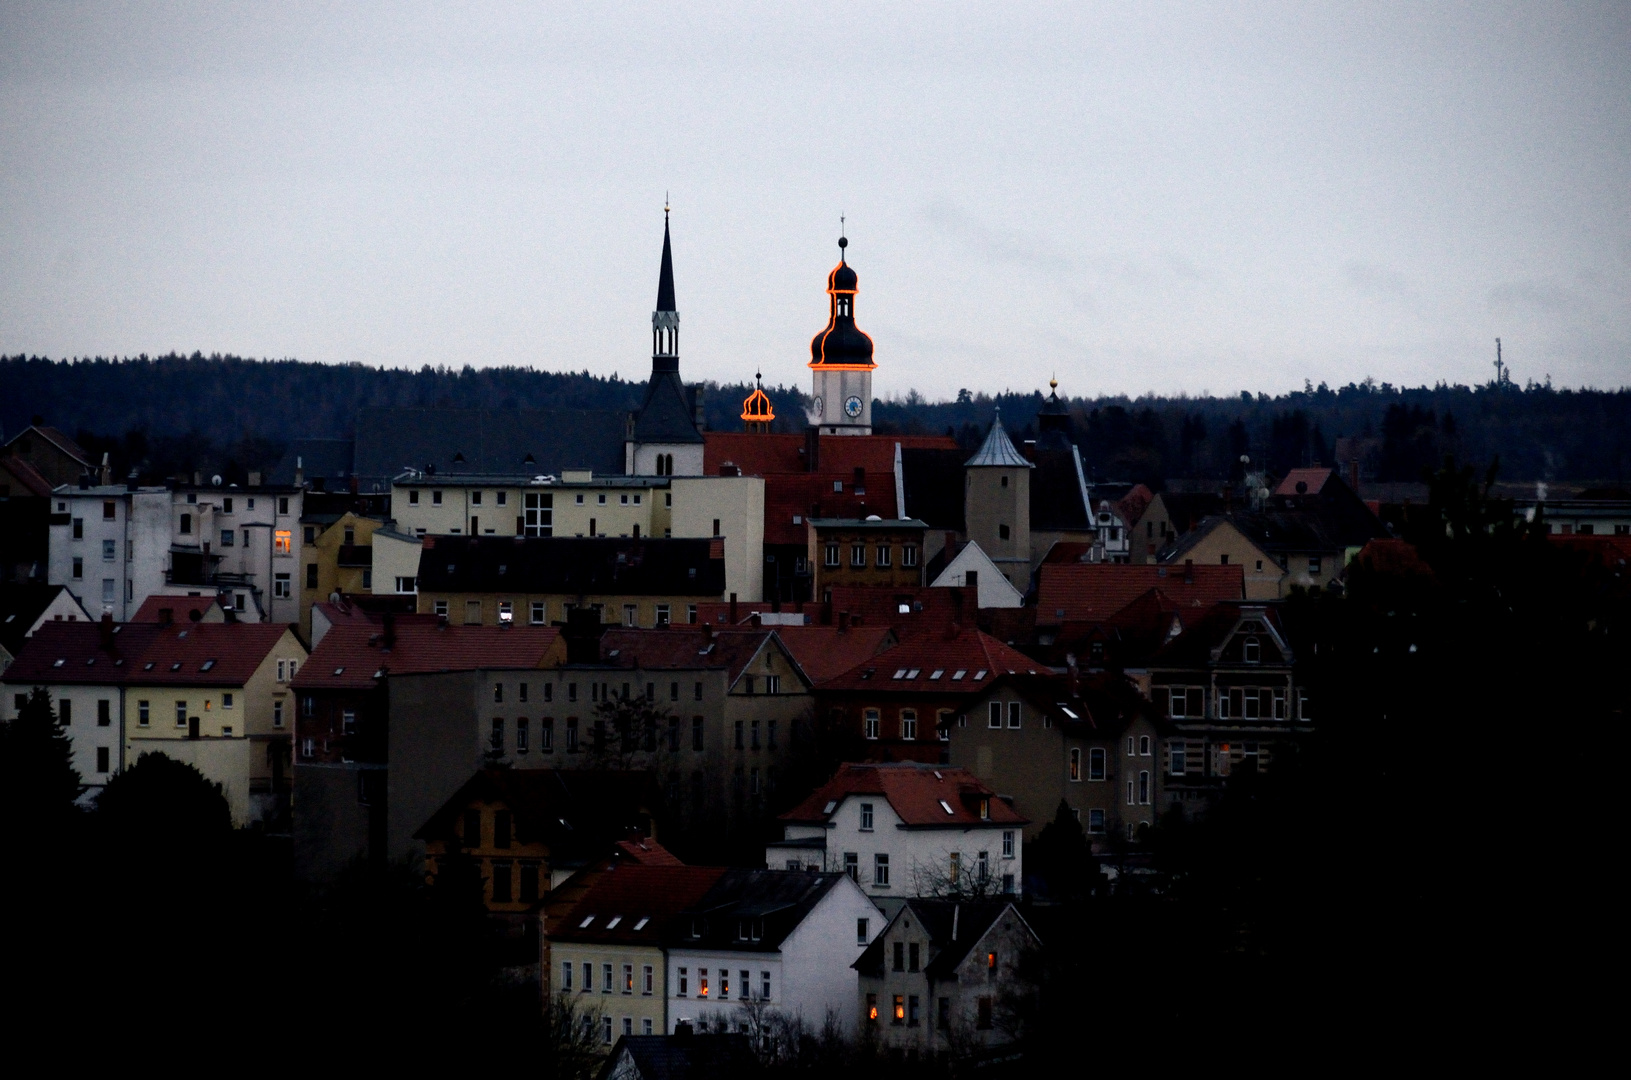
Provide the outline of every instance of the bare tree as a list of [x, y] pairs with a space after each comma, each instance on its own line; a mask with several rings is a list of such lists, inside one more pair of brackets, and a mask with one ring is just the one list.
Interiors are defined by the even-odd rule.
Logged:
[[1003, 894], [1001, 876], [991, 871], [991, 860], [982, 861], [968, 857], [967, 853], [954, 852], [947, 855], [943, 862], [924, 862], [914, 859], [909, 869], [914, 891], [916, 896], [969, 900], [993, 897]]
[[569, 992], [561, 992], [546, 1004], [544, 1019], [547, 1043], [551, 1051], [554, 1077], [564, 1080], [587, 1080], [597, 1074], [607, 1051], [602, 1033], [603, 1011], [598, 1004], [587, 1007], [580, 1005], [581, 998]]

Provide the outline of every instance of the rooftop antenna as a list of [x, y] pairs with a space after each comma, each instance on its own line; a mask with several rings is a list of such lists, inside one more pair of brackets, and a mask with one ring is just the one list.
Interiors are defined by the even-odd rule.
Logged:
[[841, 235], [838, 243], [841, 250], [841, 262], [844, 262], [844, 251], [847, 247], [847, 239], [846, 220], [845, 216], [841, 214]]
[[665, 222], [668, 217], [670, 211], [669, 198], [669, 193], [665, 191], [665, 204], [664, 208], [665, 216]]
[[1497, 387], [1505, 383], [1505, 378], [1502, 357], [1502, 351], [1501, 340], [1498, 336], [1496, 339], [1497, 351], [1497, 357], [1495, 361], [1495, 365], [1497, 373], [1496, 380]]

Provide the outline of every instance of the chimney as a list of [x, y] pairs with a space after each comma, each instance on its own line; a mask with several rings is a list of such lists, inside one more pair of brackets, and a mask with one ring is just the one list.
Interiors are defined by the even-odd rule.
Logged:
[[125, 486], [127, 491], [133, 492], [137, 490], [139, 486], [139, 475], [136, 469], [132, 468], [126, 480]]
[[704, 405], [705, 387], [700, 384], [693, 386], [694, 423], [699, 432], [706, 430]]
[[1359, 463], [1357, 458], [1352, 458], [1348, 464], [1348, 483], [1353, 492], [1358, 496], [1359, 490]]
[[1072, 653], [1067, 653], [1066, 658], [1069, 691], [1072, 698], [1080, 697], [1079, 680], [1080, 672], [1076, 656]]
[[681, 1041], [687, 1041], [691, 1039], [693, 1035], [693, 1027], [690, 1021], [682, 1020], [676, 1023], [674, 1034], [675, 1039]]
[[201, 471], [197, 471], [193, 472], [192, 485], [198, 487], [202, 486], [203, 480], [203, 475]]
[[1185, 584], [1194, 584], [1194, 560], [1191, 558], [1185, 560], [1184, 579]]
[[781, 601], [778, 593], [778, 595], [772, 598], [772, 613], [780, 613], [781, 609]]
[[108, 452], [103, 452], [100, 470], [100, 478], [99, 483], [104, 486], [111, 485], [111, 470], [110, 457]]
[[111, 651], [114, 643], [114, 623], [111, 613], [103, 613], [99, 622], [99, 647], [105, 651]]
[[354, 473], [348, 476], [348, 490], [351, 495], [355, 496], [359, 494], [359, 479]]
[[304, 480], [303, 457], [297, 455], [297, 463], [294, 475], [294, 486], [300, 487], [304, 485]]
[[729, 594], [729, 618], [728, 625], [736, 626], [738, 622], [737, 595], [734, 591]]
[[953, 607], [953, 618], [954, 624], [960, 625], [963, 619], [964, 599], [964, 588], [954, 588], [950, 590]]
[[396, 641], [396, 618], [394, 612], [386, 612], [383, 616], [383, 630], [382, 641], [384, 649], [389, 650], [393, 648]]
[[437, 628], [444, 631], [449, 625], [447, 613], [437, 614]]
[[714, 628], [712, 623], [704, 621], [701, 625], [705, 640], [711, 643], [714, 637]]
[[850, 622], [850, 612], [841, 610], [838, 614], [838, 625], [840, 633], [848, 631]]
[[263, 474], [259, 471], [249, 471], [247, 478], [248, 487], [255, 488], [262, 486], [263, 478]]
[[750, 614], [750, 622], [753, 627], [757, 629], [761, 626], [761, 616], [759, 612], [756, 611]]
[[944, 549], [947, 553], [948, 562], [954, 555], [956, 550], [957, 536], [957, 532], [948, 530], [944, 534]]
[[819, 470], [819, 454], [820, 430], [818, 426], [812, 425], [806, 428], [805, 453], [805, 466], [807, 471], [814, 472]]
[[87, 490], [90, 486], [90, 475], [88, 471], [80, 473], [78, 481], [78, 487], [82, 490]]

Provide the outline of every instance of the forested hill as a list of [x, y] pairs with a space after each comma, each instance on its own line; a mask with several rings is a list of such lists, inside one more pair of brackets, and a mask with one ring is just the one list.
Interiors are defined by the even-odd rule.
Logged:
[[[1274, 474], [1299, 465], [1357, 455], [1369, 480], [1413, 480], [1448, 454], [1482, 468], [1499, 455], [1503, 480], [1568, 480], [1622, 484], [1631, 478], [1631, 389], [1575, 391], [1534, 384], [1404, 388], [1366, 383], [1275, 396], [1245, 394], [1219, 398], [1067, 398], [1086, 466], [1098, 477], [1158, 483], [1169, 477], [1228, 477], [1244, 453]], [[348, 437], [358, 408], [373, 405], [521, 408], [635, 408], [644, 385], [614, 377], [513, 367], [405, 370], [196, 355], [62, 361], [20, 356], [0, 358], [0, 425], [13, 434], [35, 417], [77, 436], [88, 449], [111, 452], [118, 468], [139, 465], [151, 476], [206, 467], [257, 468], [274, 462], [291, 437]], [[1015, 439], [1033, 436], [1043, 391], [989, 395], [960, 391], [955, 401], [931, 403], [917, 395], [876, 404], [874, 418], [879, 432], [954, 434], [967, 446], [977, 443], [998, 405]], [[706, 386], [706, 422], [714, 430], [739, 430], [744, 385]], [[769, 386], [781, 429], [798, 430], [803, 424], [799, 387]]]

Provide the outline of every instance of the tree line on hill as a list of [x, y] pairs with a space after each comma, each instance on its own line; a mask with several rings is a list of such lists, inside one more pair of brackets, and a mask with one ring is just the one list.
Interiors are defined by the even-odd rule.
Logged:
[[[1499, 457], [1504, 480], [1625, 482], [1631, 478], [1631, 390], [1555, 389], [1546, 383], [1400, 387], [1368, 380], [1333, 389], [1323, 384], [1279, 396], [1063, 398], [1087, 468], [1095, 478], [1160, 485], [1169, 478], [1232, 479], [1242, 472], [1241, 456], [1275, 476], [1297, 466], [1359, 459], [1366, 480], [1418, 481], [1448, 455], [1483, 466]], [[517, 367], [392, 369], [197, 354], [63, 361], [24, 356], [0, 357], [0, 429], [15, 433], [37, 416], [71, 434], [98, 457], [106, 451], [119, 476], [136, 467], [149, 479], [201, 470], [229, 476], [274, 464], [291, 438], [348, 438], [358, 409], [371, 406], [634, 409], [643, 397], [644, 371], [631, 378]], [[930, 402], [916, 392], [875, 404], [875, 429], [882, 434], [951, 435], [972, 452], [984, 435], [998, 406], [1015, 439], [1034, 438], [1043, 391], [984, 394], [963, 389], [950, 401]], [[711, 430], [740, 430], [740, 404], [751, 386], [709, 383], [704, 394], [705, 421]], [[804, 393], [794, 384], [765, 387], [776, 409], [775, 431], [802, 431]]]

